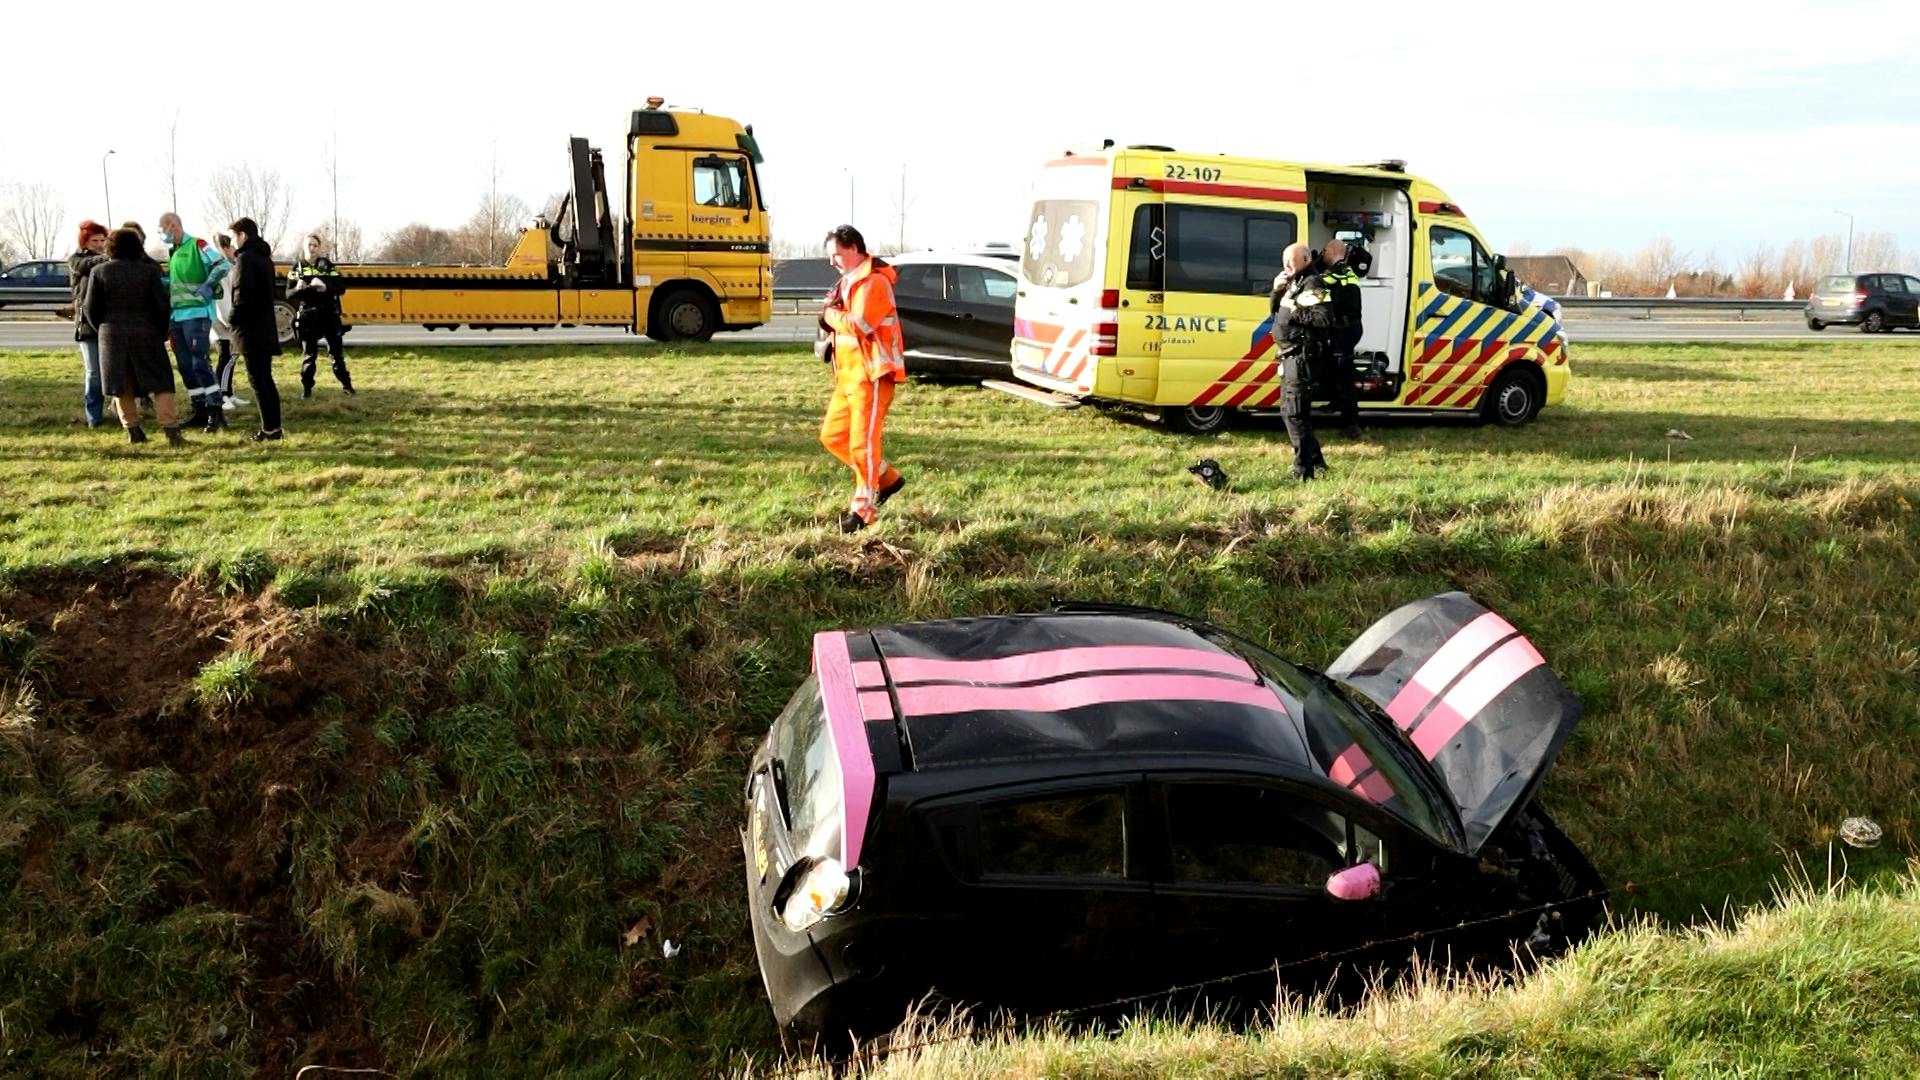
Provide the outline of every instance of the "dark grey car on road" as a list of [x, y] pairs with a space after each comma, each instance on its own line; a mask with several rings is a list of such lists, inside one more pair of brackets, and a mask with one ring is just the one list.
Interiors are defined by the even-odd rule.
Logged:
[[1920, 277], [1895, 273], [1834, 275], [1823, 278], [1805, 306], [1805, 319], [1809, 329], [1819, 331], [1830, 325], [1857, 325], [1863, 333], [1875, 333], [1900, 328], [1920, 328]]

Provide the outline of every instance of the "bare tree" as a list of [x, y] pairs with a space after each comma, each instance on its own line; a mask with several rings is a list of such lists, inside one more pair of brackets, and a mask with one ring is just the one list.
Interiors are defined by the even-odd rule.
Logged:
[[276, 251], [280, 251], [287, 238], [285, 234], [292, 220], [293, 192], [275, 169], [264, 169], [257, 172], [249, 165], [226, 166], [216, 171], [209, 182], [209, 193], [203, 208], [215, 228], [222, 228], [241, 216], [252, 217], [260, 229], [260, 235]]
[[524, 228], [530, 224], [534, 216], [530, 207], [516, 196], [491, 190], [482, 196], [480, 203], [466, 223], [453, 232], [453, 254], [460, 262], [487, 265], [497, 265], [504, 262], [517, 243]]
[[335, 262], [346, 263], [366, 261], [368, 254], [368, 248], [364, 240], [362, 230], [358, 224], [350, 221], [329, 221], [318, 224], [310, 231], [320, 236], [331, 253], [331, 257]]
[[384, 262], [407, 263], [443, 263], [453, 260], [454, 245], [452, 233], [421, 223], [411, 223], [384, 235], [378, 259]]
[[177, 137], [180, 109], [176, 106], [167, 120], [168, 130], [168, 140], [161, 162], [168, 197], [167, 202], [167, 210], [178, 213], [180, 208], [179, 193], [177, 182]]
[[1852, 263], [1857, 272], [1882, 272], [1896, 270], [1900, 265], [1900, 246], [1896, 236], [1890, 232], [1875, 231], [1856, 234], [1853, 244]]
[[59, 231], [66, 215], [64, 203], [52, 186], [42, 183], [13, 185], [6, 191], [4, 208], [0, 208], [0, 235], [26, 258], [51, 259], [57, 254], [60, 242]]
[[16, 251], [10, 239], [0, 234], [0, 267], [10, 266], [16, 260]]

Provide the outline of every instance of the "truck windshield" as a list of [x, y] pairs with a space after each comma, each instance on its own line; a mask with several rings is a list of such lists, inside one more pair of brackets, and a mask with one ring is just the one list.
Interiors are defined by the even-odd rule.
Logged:
[[791, 844], [797, 854], [841, 857], [841, 804], [844, 797], [840, 766], [830, 735], [816, 676], [808, 676], [774, 724], [774, 754], [782, 766], [780, 790]]

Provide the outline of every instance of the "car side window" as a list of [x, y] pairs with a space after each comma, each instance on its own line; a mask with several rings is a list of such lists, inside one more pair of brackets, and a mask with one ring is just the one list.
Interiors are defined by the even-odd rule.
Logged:
[[1169, 784], [1165, 788], [1171, 879], [1176, 882], [1322, 888], [1327, 878], [1346, 864], [1347, 828], [1345, 818], [1326, 807], [1273, 788], [1247, 784], [1198, 782]]
[[968, 265], [956, 265], [949, 268], [952, 288], [950, 298], [956, 302], [980, 305], [1011, 304], [1015, 290], [1011, 276]]
[[1909, 295], [1913, 296], [1920, 297], [1920, 278], [1905, 276], [1903, 281]]
[[982, 877], [1061, 877], [1126, 878], [1127, 819], [1125, 790], [1114, 788], [984, 804], [980, 809], [978, 839], [979, 866]]
[[1893, 295], [1907, 295], [1908, 291], [1903, 279], [1896, 275], [1882, 275], [1881, 282], [1886, 292]]
[[894, 291], [897, 297], [938, 300], [943, 299], [942, 264], [919, 264], [895, 267], [897, 278]]

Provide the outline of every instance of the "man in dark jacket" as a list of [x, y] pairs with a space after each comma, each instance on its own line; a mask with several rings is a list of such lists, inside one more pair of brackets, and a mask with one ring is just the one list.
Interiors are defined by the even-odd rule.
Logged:
[[1281, 411], [1296, 458], [1290, 475], [1303, 482], [1311, 480], [1325, 464], [1312, 422], [1311, 401], [1315, 361], [1325, 351], [1331, 317], [1331, 303], [1328, 289], [1320, 274], [1312, 268], [1312, 254], [1305, 244], [1294, 243], [1283, 253], [1283, 272], [1277, 281], [1273, 301], [1273, 336], [1280, 344], [1279, 358], [1282, 364]]
[[233, 281], [230, 327], [234, 348], [241, 352], [261, 419], [261, 427], [252, 437], [254, 441], [272, 441], [282, 439], [281, 403], [272, 372], [272, 358], [280, 353], [278, 328], [275, 316], [274, 270], [270, 246], [259, 236], [259, 226], [250, 218], [242, 217], [230, 225], [238, 254], [238, 265]]
[[305, 256], [288, 273], [288, 296], [296, 305], [295, 325], [302, 347], [302, 398], [311, 398], [316, 374], [318, 349], [321, 340], [327, 344], [334, 375], [349, 396], [355, 393], [343, 353], [340, 299], [346, 288], [344, 280], [325, 253], [325, 244], [317, 234], [305, 238]]
[[1320, 254], [1320, 265], [1316, 268], [1328, 288], [1332, 305], [1325, 350], [1313, 375], [1316, 391], [1341, 415], [1345, 434], [1358, 438], [1361, 434], [1357, 399], [1353, 386], [1353, 355], [1362, 331], [1362, 305], [1359, 277], [1347, 260], [1347, 245], [1339, 238], [1329, 239]]

